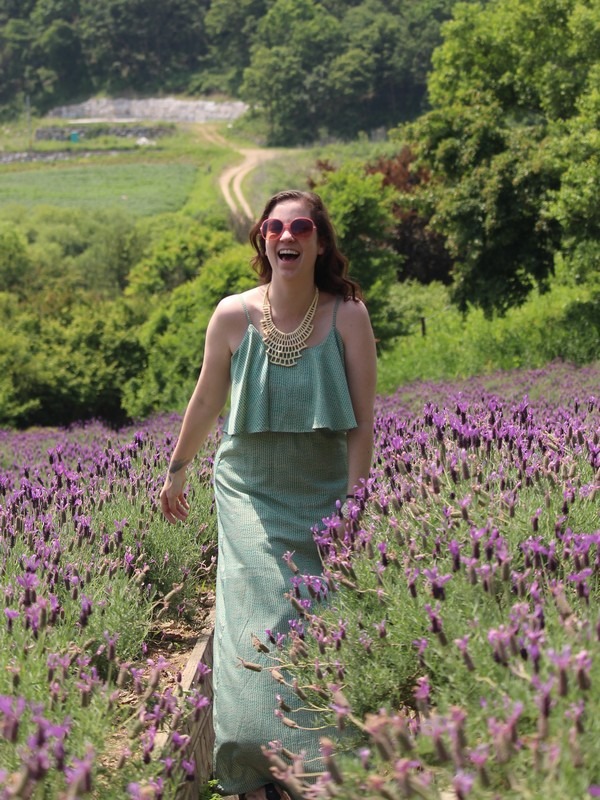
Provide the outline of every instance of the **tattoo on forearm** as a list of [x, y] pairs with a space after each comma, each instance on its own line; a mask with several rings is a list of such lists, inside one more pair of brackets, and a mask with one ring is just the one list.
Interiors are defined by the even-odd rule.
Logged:
[[178, 472], [190, 463], [190, 459], [186, 460], [176, 460], [172, 462], [169, 466], [169, 473], [174, 474]]

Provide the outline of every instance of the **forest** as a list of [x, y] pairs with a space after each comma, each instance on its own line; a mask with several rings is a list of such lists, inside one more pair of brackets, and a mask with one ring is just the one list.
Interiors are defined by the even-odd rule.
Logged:
[[[98, 4], [85, 0], [0, 1], [2, 101], [7, 126], [27, 96], [37, 116], [54, 103], [79, 99], [88, 92], [217, 91], [247, 100], [251, 110], [233, 134], [264, 145], [286, 144], [281, 166], [287, 178], [319, 190], [329, 206], [352, 272], [363, 286], [383, 357], [394, 351], [436, 296], [467, 318], [480, 311], [486, 320], [500, 320], [535, 299], [537, 360], [560, 358], [582, 363], [596, 358], [600, 348], [600, 206], [596, 200], [600, 174], [600, 7], [597, 0], [495, 0], [475, 2], [318, 3], [308, 0], [200, 5], [196, 0], [149, 3], [119, 0]], [[249, 257], [215, 188], [215, 175], [228, 156], [222, 148], [210, 147], [200, 156], [192, 132], [172, 129], [151, 154], [124, 150], [111, 168], [101, 149], [85, 167], [74, 146], [72, 167], [36, 168], [55, 187], [72, 173], [79, 192], [75, 207], [3, 202], [0, 215], [0, 421], [4, 426], [57, 425], [100, 416], [114, 425], [161, 410], [180, 410], [198, 374], [207, 315], [222, 296], [250, 285]], [[173, 190], [172, 207], [129, 214], [108, 205], [88, 208], [100, 191], [84, 189], [93, 167], [109, 182], [126, 178], [131, 195]], [[32, 179], [34, 168], [3, 167], [3, 185]], [[103, 146], [114, 154], [114, 141], [106, 137]], [[526, 363], [521, 351], [511, 363]]]
[[440, 24], [449, 18], [456, 0], [371, 0], [365, 2], [298, 0], [150, 0], [105, 0], [0, 0], [0, 112], [12, 113], [28, 99], [39, 112], [98, 93], [169, 93], [237, 96], [256, 106], [269, 118], [271, 142], [288, 145], [309, 141], [325, 129], [334, 136], [352, 137], [360, 131], [388, 127], [415, 116], [424, 108], [431, 53], [440, 40]]

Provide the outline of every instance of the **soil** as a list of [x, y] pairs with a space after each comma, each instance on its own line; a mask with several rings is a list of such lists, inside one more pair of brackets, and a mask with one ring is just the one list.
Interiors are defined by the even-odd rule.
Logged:
[[197, 642], [200, 633], [206, 632], [210, 624], [208, 617], [214, 603], [214, 596], [208, 595], [197, 609], [193, 618], [189, 620], [165, 620], [156, 622], [146, 642], [146, 649], [141, 666], [149, 673], [151, 668], [148, 661], [156, 662], [161, 656], [169, 665], [163, 670], [160, 686], [164, 688], [176, 684], [179, 676], [183, 671]]
[[[214, 605], [214, 596], [206, 595], [193, 618], [186, 620], [174, 620], [170, 619], [156, 622], [154, 627], [145, 643], [146, 649], [137, 666], [144, 671], [143, 684], [149, 678], [153, 663], [162, 658], [168, 665], [163, 669], [157, 690], [162, 693], [169, 687], [176, 688], [195, 648], [200, 634], [206, 633], [210, 625], [209, 615]], [[102, 761], [107, 772], [99, 776], [97, 790], [93, 797], [100, 799], [112, 769], [116, 769], [121, 754], [128, 741], [128, 733], [124, 727], [113, 733], [107, 745]], [[134, 692], [122, 691], [119, 702], [125, 707], [129, 706], [133, 711], [139, 703], [139, 696]]]

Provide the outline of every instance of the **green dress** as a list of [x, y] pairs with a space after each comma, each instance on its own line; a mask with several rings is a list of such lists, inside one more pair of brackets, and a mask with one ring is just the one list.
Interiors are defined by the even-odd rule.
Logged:
[[[275, 366], [268, 361], [262, 336], [249, 320], [243, 341], [231, 359], [231, 407], [215, 462], [214, 475], [219, 537], [213, 677], [215, 696], [213, 713], [215, 732], [214, 771], [220, 792], [231, 795], [251, 791], [273, 780], [260, 746], [277, 740], [294, 753], [305, 751], [309, 771], [319, 771], [319, 733], [288, 728], [275, 714], [278, 693], [293, 709], [301, 704], [297, 697], [275, 681], [267, 670], [258, 673], [242, 667], [240, 659], [275, 666], [269, 656], [259, 653], [252, 644], [252, 635], [266, 643], [266, 632], [287, 634], [290, 620], [296, 615], [284, 593], [290, 592], [292, 573], [282, 557], [290, 551], [301, 574], [319, 575], [323, 569], [311, 530], [335, 512], [336, 501], [345, 496], [347, 476], [346, 432], [357, 425], [346, 380], [342, 339], [335, 324], [339, 298], [333, 312], [331, 329], [323, 342], [304, 350], [295, 367]], [[285, 713], [301, 725], [311, 725], [309, 713]]]

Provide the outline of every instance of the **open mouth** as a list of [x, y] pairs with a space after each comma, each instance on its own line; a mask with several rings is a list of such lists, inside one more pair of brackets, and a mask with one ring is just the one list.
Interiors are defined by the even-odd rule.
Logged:
[[283, 261], [291, 261], [295, 260], [299, 257], [300, 253], [292, 249], [282, 249], [278, 251], [278, 257]]

